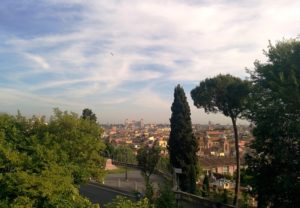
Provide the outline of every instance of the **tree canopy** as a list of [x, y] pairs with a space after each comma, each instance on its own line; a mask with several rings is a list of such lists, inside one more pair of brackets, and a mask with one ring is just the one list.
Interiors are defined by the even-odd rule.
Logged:
[[87, 120], [94, 121], [92, 122], [97, 122], [97, 118], [95, 114], [93, 113], [91, 109], [87, 108], [83, 109], [81, 118]]
[[44, 117], [39, 118], [35, 117], [28, 119], [19, 114], [14, 116], [4, 114], [0, 116], [0, 207], [90, 207], [94, 206], [86, 199], [79, 194], [78, 187], [79, 184], [86, 181], [91, 177], [99, 179], [103, 178], [104, 160], [99, 154], [104, 148], [104, 144], [99, 140], [102, 131], [98, 125], [78, 118], [77, 114], [65, 112], [55, 109], [54, 114], [47, 124]]
[[137, 153], [137, 158], [138, 164], [141, 169], [142, 173], [148, 177], [153, 173], [158, 162], [160, 157], [160, 150], [159, 146], [158, 146], [154, 144], [154, 145], [150, 147], [147, 145], [139, 149]]
[[192, 129], [192, 125], [190, 115], [190, 110], [183, 88], [179, 85], [177, 85], [174, 91], [174, 100], [171, 109], [172, 113], [170, 121], [171, 125], [170, 138], [169, 136], [168, 147], [170, 158], [170, 162], [173, 168], [181, 168], [183, 173], [179, 175], [179, 185], [181, 190], [190, 192], [194, 194], [196, 187], [196, 180], [198, 171], [197, 168], [197, 158], [196, 154], [198, 150], [198, 143], [193, 133]]
[[258, 196], [258, 203], [259, 207], [300, 207], [299, 192], [300, 194], [300, 183], [299, 179], [300, 171], [300, 151], [299, 147], [300, 129], [300, 42], [296, 40], [283, 40], [274, 45], [270, 44], [268, 50], [264, 52], [268, 59], [266, 63], [256, 61], [254, 70], [250, 71], [253, 88], [248, 116], [254, 125], [253, 135], [256, 137], [251, 146], [253, 150], [247, 157], [248, 171], [252, 177], [252, 184], [254, 194]]
[[208, 78], [203, 81], [201, 81], [199, 85], [191, 91], [191, 96], [194, 102], [194, 105], [198, 108], [204, 108], [205, 112], [214, 112], [212, 113], [220, 112], [226, 116], [231, 117], [237, 118], [243, 114], [241, 114], [245, 108], [245, 104], [249, 91], [249, 84], [237, 77], [228, 74], [226, 75], [220, 75], [212, 78]]

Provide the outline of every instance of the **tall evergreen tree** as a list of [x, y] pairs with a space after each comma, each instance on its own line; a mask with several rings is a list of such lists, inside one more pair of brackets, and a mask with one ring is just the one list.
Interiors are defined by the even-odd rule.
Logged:
[[170, 158], [170, 162], [173, 167], [182, 169], [182, 174], [179, 175], [179, 185], [181, 190], [189, 192], [194, 193], [196, 188], [197, 166], [197, 158], [196, 153], [198, 150], [198, 144], [194, 135], [192, 131], [192, 125], [190, 115], [190, 110], [185, 93], [183, 89], [180, 85], [176, 85], [174, 92], [174, 101], [171, 108], [172, 112], [170, 121], [171, 125], [171, 130], [169, 139], [168, 143], [168, 147]]

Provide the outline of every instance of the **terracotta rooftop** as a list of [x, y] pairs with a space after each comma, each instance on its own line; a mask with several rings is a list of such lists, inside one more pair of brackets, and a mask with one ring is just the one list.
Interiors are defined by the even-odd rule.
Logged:
[[200, 157], [199, 160], [200, 166], [207, 168], [217, 167], [218, 166], [222, 166], [235, 165], [236, 163], [235, 158], [219, 157], [214, 157], [206, 158]]

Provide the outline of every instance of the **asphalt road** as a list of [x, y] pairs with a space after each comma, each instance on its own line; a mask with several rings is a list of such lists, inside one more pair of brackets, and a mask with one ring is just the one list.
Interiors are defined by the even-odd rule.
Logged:
[[[98, 185], [92, 182], [84, 185], [81, 185], [80, 190], [80, 194], [86, 197], [92, 202], [96, 204], [100, 204], [100, 207], [104, 207], [104, 205], [111, 202], [119, 195], [124, 196], [134, 201], [137, 199], [132, 195], [128, 195], [125, 191], [120, 191], [114, 188]], [[198, 203], [189, 201], [179, 200], [179, 207], [190, 208], [196, 208], [194, 207], [201, 208], [207, 208], [207, 206], [202, 205]], [[215, 206], [213, 207], [217, 207], [219, 206]]]
[[[88, 183], [90, 184], [82, 185], [80, 188], [80, 194], [88, 198], [91, 202], [100, 204], [100, 207], [104, 207], [105, 204], [108, 203], [112, 202], [116, 197], [118, 195], [124, 196], [124, 193], [112, 189], [108, 187], [105, 187], [97, 185], [93, 183]], [[196, 208], [194, 207], [201, 208], [205, 208], [205, 206], [202, 206], [197, 203], [182, 201], [181, 199], [179, 203], [180, 207], [189, 208]], [[135, 197], [130, 196], [132, 197], [126, 195], [126, 197], [135, 201]]]
[[[90, 184], [82, 185], [81, 184], [80, 190], [80, 194], [88, 198], [91, 202], [100, 204], [101, 207], [103, 207], [103, 205], [112, 201], [118, 195], [123, 195], [124, 197], [124, 193], [105, 187], [100, 186], [93, 183], [88, 183]], [[129, 198], [134, 199], [133, 197], [125, 196]]]
[[[136, 199], [131, 193], [137, 191], [143, 193], [145, 190], [144, 179], [141, 175], [140, 170], [129, 170], [128, 173], [128, 180], [125, 180], [125, 174], [123, 173], [108, 174], [104, 180], [105, 186], [99, 185], [93, 182], [83, 185], [81, 185], [80, 190], [80, 194], [88, 198], [91, 202], [100, 204], [101, 208], [105, 204], [113, 201], [114, 197], [115, 199], [117, 195], [122, 195], [134, 200]], [[154, 186], [154, 189], [158, 189], [158, 184], [163, 185], [164, 183], [164, 179], [156, 175], [152, 175], [150, 179]], [[126, 193], [130, 194], [132, 196], [125, 195]]]

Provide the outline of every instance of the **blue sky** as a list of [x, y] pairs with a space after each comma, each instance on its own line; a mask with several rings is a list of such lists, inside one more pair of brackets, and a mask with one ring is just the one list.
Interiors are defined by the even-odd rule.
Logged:
[[275, 42], [284, 38], [296, 38], [300, 32], [300, 2], [296, 0], [236, 1], [180, 0], [149, 0], [143, 1], [133, 0], [127, 1], [119, 0], [1, 0], [0, 9], [0, 111], [15, 114], [18, 109], [25, 115], [50, 115], [55, 107], [80, 113], [84, 107], [91, 108], [97, 115], [101, 123], [122, 123], [126, 118], [137, 120], [144, 117], [145, 122], [168, 122], [171, 114], [170, 107], [172, 103], [174, 87], [179, 83], [185, 88], [192, 113], [193, 123], [206, 123], [210, 120], [216, 123], [230, 124], [230, 120], [220, 115], [207, 114], [193, 106], [189, 92], [203, 79], [222, 73], [229, 73], [242, 78], [246, 78], [245, 67], [253, 68], [254, 59], [265, 60], [262, 50], [266, 48], [269, 40]]

